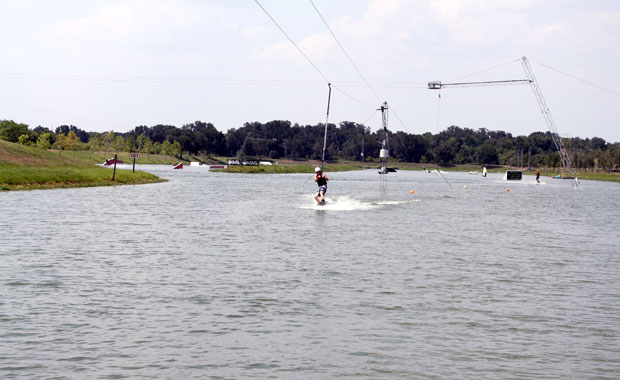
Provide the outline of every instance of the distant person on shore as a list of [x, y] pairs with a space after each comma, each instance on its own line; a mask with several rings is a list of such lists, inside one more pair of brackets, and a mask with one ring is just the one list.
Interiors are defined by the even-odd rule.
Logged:
[[[321, 167], [315, 167], [315, 177], [314, 179], [317, 184], [319, 188], [314, 198], [318, 204], [322, 204], [326, 202], [324, 197], [327, 189], [327, 184], [328, 178], [322, 171]], [[320, 201], [319, 199], [320, 196]]]
[[538, 169], [536, 172], [536, 182], [539, 183], [540, 183], [539, 176], [540, 178], [540, 172]]

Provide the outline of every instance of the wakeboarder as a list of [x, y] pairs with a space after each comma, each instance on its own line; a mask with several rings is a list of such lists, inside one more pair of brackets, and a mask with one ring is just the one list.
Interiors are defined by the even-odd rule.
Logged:
[[314, 197], [315, 201], [320, 205], [325, 204], [325, 194], [327, 190], [327, 184], [328, 178], [322, 171], [321, 167], [315, 167], [315, 181], [319, 187], [317, 192]]

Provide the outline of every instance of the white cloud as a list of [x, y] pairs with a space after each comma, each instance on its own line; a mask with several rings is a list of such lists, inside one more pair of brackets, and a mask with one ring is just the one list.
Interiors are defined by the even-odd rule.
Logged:
[[186, 27], [198, 21], [198, 15], [193, 8], [176, 2], [166, 0], [154, 1], [135, 0], [131, 1], [106, 4], [97, 9], [93, 14], [79, 18], [65, 19], [53, 25], [51, 31], [53, 37], [103, 43], [132, 42], [156, 41], [169, 42], [173, 37], [170, 31], [180, 27]]
[[100, 8], [92, 15], [81, 18], [65, 20], [53, 26], [52, 32], [58, 36], [79, 38], [86, 36], [97, 39], [103, 39], [125, 37], [129, 35], [136, 26], [136, 21], [134, 11], [126, 4], [116, 4], [114, 5], [105, 5]]
[[553, 43], [554, 35], [571, 26], [567, 20], [563, 20], [552, 24], [542, 24], [529, 27], [522, 36], [516, 38], [515, 41], [516, 46], [527, 49]]
[[[312, 61], [318, 63], [333, 55], [335, 43], [330, 35], [324, 32], [312, 35], [305, 38], [296, 44], [303, 53]], [[292, 45], [290, 41], [286, 40], [269, 46], [264, 49], [259, 55], [262, 60], [268, 62], [293, 63], [298, 64], [303, 62], [307, 62], [301, 53]]]
[[296, 62], [298, 63], [304, 61], [302, 56], [301, 58], [298, 51], [294, 48], [288, 40], [285, 40], [271, 45], [265, 48], [259, 55], [261, 60], [268, 62], [282, 62], [280, 61]]
[[246, 28], [243, 32], [243, 34], [244, 38], [252, 40], [256, 39], [260, 39], [264, 37], [267, 33], [266, 29], [264, 27], [256, 26]]
[[460, 0], [431, 0], [428, 6], [438, 20], [441, 20], [445, 23], [450, 23], [457, 20], [462, 12], [463, 2]]

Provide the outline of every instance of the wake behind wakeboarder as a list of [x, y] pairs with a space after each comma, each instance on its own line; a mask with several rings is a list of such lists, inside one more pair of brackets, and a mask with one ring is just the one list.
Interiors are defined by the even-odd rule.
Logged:
[[322, 171], [321, 167], [315, 167], [315, 176], [314, 180], [317, 184], [319, 188], [317, 192], [314, 197], [314, 198], [318, 205], [323, 205], [326, 203], [325, 198], [325, 194], [327, 190], [327, 184], [328, 178]]

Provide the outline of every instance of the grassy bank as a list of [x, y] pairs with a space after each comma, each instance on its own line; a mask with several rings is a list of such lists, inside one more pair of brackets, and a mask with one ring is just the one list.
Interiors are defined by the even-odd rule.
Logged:
[[[116, 153], [112, 152], [100, 152], [78, 151], [64, 151], [59, 154], [64, 156], [78, 160], [95, 164], [101, 164], [107, 159], [113, 158]], [[172, 165], [180, 162], [179, 158], [172, 156], [160, 154], [148, 154], [140, 153], [140, 157], [136, 159], [136, 164], [155, 164]], [[129, 152], [122, 152], [117, 153], [118, 159], [122, 161], [126, 164], [130, 164], [133, 163], [133, 158], [130, 158]], [[183, 161], [187, 163], [191, 161], [200, 161], [197, 158], [189, 156]], [[58, 154], [58, 151], [49, 151]]]
[[94, 165], [94, 158], [84, 158], [83, 154], [88, 154], [88, 152], [55, 152], [29, 147], [0, 140], [0, 191], [15, 190], [25, 190], [59, 188], [76, 187], [109, 186], [124, 184], [138, 184], [160, 182], [164, 181], [153, 174], [142, 172], [133, 173], [130, 171], [117, 169], [114, 182], [112, 179], [112, 170]]

